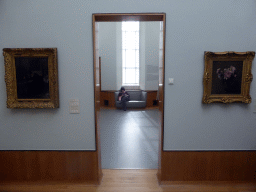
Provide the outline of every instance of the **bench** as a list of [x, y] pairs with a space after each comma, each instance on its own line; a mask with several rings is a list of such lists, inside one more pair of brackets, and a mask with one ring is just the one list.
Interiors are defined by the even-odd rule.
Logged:
[[[139, 91], [135, 90], [137, 91], [129, 90], [131, 91], [126, 91], [128, 92], [130, 96], [130, 100], [126, 103], [127, 108], [145, 108], [146, 106], [147, 96], [147, 92], [143, 91]], [[116, 92], [115, 93], [115, 104], [117, 108], [122, 108], [122, 104], [121, 106], [120, 101], [118, 101], [118, 97], [119, 91], [118, 91]]]

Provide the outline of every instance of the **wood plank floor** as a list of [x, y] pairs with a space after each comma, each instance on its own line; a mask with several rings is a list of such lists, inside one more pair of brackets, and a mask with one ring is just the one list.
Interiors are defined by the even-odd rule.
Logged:
[[91, 185], [87, 185], [83, 183], [72, 184], [66, 183], [46, 183], [48, 184], [38, 183], [22, 184], [18, 183], [0, 184], [0, 191], [3, 192], [57, 192], [256, 192], [256, 183], [252, 183], [238, 182], [237, 183], [231, 182], [169, 182], [164, 185], [159, 186], [157, 180], [156, 174], [158, 170], [138, 170], [140, 169], [132, 170], [116, 170], [104, 169], [103, 172], [104, 176], [103, 177], [102, 182], [99, 186]]

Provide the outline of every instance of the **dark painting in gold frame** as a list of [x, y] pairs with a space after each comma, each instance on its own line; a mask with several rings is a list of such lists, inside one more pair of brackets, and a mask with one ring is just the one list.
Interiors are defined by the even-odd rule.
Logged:
[[58, 79], [57, 49], [58, 48], [4, 48], [3, 51], [5, 66], [5, 77], [7, 96], [7, 108], [59, 108]]
[[229, 103], [238, 102], [247, 103], [251, 103], [250, 90], [250, 85], [252, 81], [253, 77], [251, 70], [252, 62], [255, 56], [255, 52], [249, 51], [247, 52], [205, 52], [204, 55], [205, 65], [203, 81], [204, 86], [203, 97], [202, 102], [206, 104], [219, 102], [222, 103]]

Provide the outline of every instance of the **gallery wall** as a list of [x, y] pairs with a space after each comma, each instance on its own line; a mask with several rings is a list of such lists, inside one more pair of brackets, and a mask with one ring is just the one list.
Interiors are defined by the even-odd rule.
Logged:
[[145, 52], [145, 60], [143, 64], [144, 64], [145, 68], [145, 73], [144, 71], [145, 77], [141, 80], [145, 82], [145, 86], [144, 90], [149, 90], [156, 91], [158, 90], [159, 70], [159, 55], [160, 27], [160, 22], [156, 21], [154, 22], [142, 22], [142, 26], [144, 23], [145, 31], [145, 48], [144, 46]]
[[[60, 109], [7, 109], [4, 76], [4, 60], [1, 53], [0, 58], [0, 126], [0, 150], [95, 150], [93, 71], [92, 13], [119, 13], [162, 12], [166, 13], [165, 76], [164, 131], [164, 150], [250, 150], [255, 149], [256, 131], [255, 127], [256, 121], [253, 107], [256, 93], [255, 79], [251, 85], [252, 104], [212, 104], [208, 105], [202, 104], [203, 85], [202, 81], [204, 66], [204, 51], [256, 51], [256, 2], [252, 0], [243, 1], [239, 0], [219, 0], [211, 1], [199, 0], [189, 1], [183, 0], [179, 1], [173, 0], [143, 0], [139, 1], [115, 0], [99, 0], [95, 1], [83, 0], [25, 0], [21, 1], [11, 0], [1, 0], [0, 5], [0, 48], [31, 48], [58, 47]], [[80, 100], [80, 114], [69, 114], [68, 101], [73, 98]], [[174, 85], [168, 85], [168, 78], [174, 78]], [[255, 60], [252, 66], [252, 74], [256, 75]]]
[[[4, 48], [33, 48], [56, 47], [58, 52], [58, 62], [59, 88], [60, 108], [56, 109], [6, 109], [6, 97], [4, 77], [4, 57], [0, 55], [0, 93], [0, 150], [95, 150], [94, 111], [93, 72], [92, 13], [88, 13], [90, 5], [88, 1], [47, 1], [42, 0], [36, 1], [32, 0], [27, 1], [5, 0], [0, 2], [0, 37], [1, 50]], [[80, 114], [69, 114], [69, 99], [79, 99], [80, 103]]]
[[[117, 54], [118, 52], [117, 44], [119, 43], [121, 47], [121, 39], [117, 39], [117, 24], [120, 28], [122, 23], [118, 22], [98, 22], [99, 28], [99, 55], [101, 58], [101, 90], [104, 91], [118, 90], [119, 89], [117, 86], [117, 80], [118, 82], [117, 76], [121, 76], [117, 71], [119, 66], [121, 67], [122, 62], [121, 57], [116, 57], [120, 54]], [[121, 50], [120, 51], [122, 54]]]

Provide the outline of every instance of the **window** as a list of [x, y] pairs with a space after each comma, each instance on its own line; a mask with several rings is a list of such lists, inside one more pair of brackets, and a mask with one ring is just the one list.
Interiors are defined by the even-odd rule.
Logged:
[[122, 85], [127, 86], [139, 86], [139, 22], [122, 22]]

